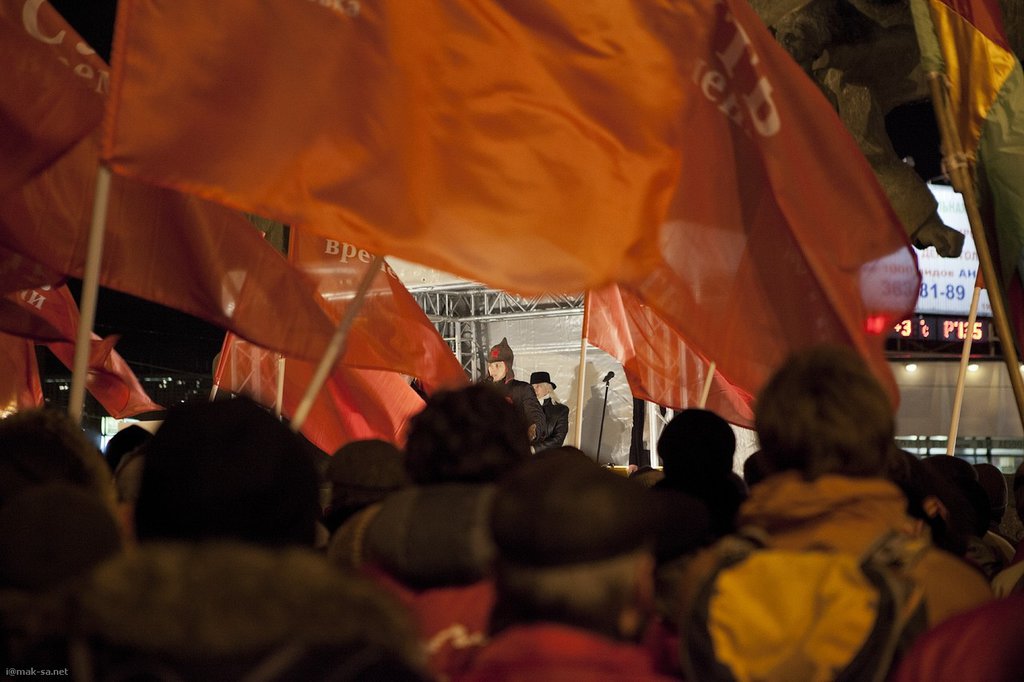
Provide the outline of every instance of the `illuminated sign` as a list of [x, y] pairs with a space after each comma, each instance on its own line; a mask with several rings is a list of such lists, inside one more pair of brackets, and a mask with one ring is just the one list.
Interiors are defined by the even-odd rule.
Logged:
[[[978, 257], [963, 202], [962, 197], [947, 186], [928, 184], [938, 204], [938, 212], [944, 223], [966, 235], [962, 255], [957, 258], [944, 258], [938, 255], [933, 247], [923, 250], [915, 249], [922, 278], [921, 288], [915, 308], [915, 313], [968, 317], [975, 281], [979, 267]], [[992, 317], [987, 291], [983, 290], [980, 295], [977, 316], [982, 317]]]
[[889, 338], [902, 338], [943, 342], [953, 342], [966, 340], [969, 330], [973, 342], [990, 342], [993, 336], [990, 321], [980, 319], [975, 322], [973, 328], [968, 325], [968, 320], [959, 318], [927, 315], [916, 315], [896, 323], [889, 334]]

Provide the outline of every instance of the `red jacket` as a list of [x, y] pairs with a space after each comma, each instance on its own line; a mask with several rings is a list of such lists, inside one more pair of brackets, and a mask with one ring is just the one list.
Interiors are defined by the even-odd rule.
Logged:
[[457, 679], [462, 682], [660, 682], [673, 679], [658, 674], [647, 652], [640, 646], [612, 640], [593, 632], [554, 623], [545, 623], [514, 627], [499, 634], [476, 656], [467, 675]]
[[968, 681], [1001, 682], [1019, 682], [1024, 676], [1024, 593], [989, 602], [949, 619], [920, 637], [889, 678], [889, 682], [963, 682]]
[[485, 579], [468, 585], [437, 587], [418, 591], [408, 587], [381, 571], [365, 568], [365, 572], [396, 597], [412, 614], [420, 636], [427, 650], [429, 669], [442, 680], [454, 679], [466, 671], [473, 656], [486, 644], [489, 616], [495, 597], [493, 582]]

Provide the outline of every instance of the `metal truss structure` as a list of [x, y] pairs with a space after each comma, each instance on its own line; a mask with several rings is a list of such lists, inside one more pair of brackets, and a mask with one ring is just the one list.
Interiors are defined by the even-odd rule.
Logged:
[[483, 333], [483, 324], [497, 320], [535, 318], [583, 314], [583, 294], [571, 295], [546, 295], [534, 297], [525, 297], [471, 283], [411, 288], [410, 292], [436, 327], [470, 376], [482, 375], [481, 363], [486, 350], [483, 346], [487, 341]]

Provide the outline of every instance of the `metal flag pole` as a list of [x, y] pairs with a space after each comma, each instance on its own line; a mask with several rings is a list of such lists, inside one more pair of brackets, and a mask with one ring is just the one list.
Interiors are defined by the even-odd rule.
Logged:
[[384, 256], [378, 256], [367, 270], [352, 301], [346, 310], [323, 356], [320, 361], [308, 386], [291, 420], [290, 427], [293, 432], [299, 432], [309, 414], [317, 395], [325, 383], [336, 362], [343, 352], [349, 331], [363, 303], [371, 285], [382, 266]]
[[947, 97], [943, 74], [932, 71], [927, 74], [933, 103], [945, 153], [945, 161], [954, 189], [962, 195], [976, 248], [984, 282], [988, 291], [993, 317], [1021, 422], [1024, 427], [1024, 382], [1020, 372], [1015, 339], [1005, 305], [1002, 289], [992, 258], [978, 204], [967, 158], [963, 152]]
[[83, 412], [92, 334], [98, 297], [99, 277], [111, 184], [111, 175], [107, 166], [99, 165], [98, 169], [83, 278], [79, 325], [76, 336], [68, 410], [69, 417], [76, 422], [81, 423]]
[[609, 371], [602, 381], [605, 383], [605, 388], [603, 405], [599, 431], [599, 436], [595, 456], [595, 462], [600, 463], [600, 454], [603, 435], [603, 430], [607, 408], [608, 396], [610, 385], [610, 381], [614, 376], [614, 371]]

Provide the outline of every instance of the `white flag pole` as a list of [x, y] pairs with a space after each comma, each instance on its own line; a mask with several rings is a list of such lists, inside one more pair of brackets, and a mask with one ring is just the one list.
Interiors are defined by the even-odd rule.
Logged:
[[574, 443], [576, 448], [581, 448], [582, 438], [582, 417], [585, 394], [585, 369], [587, 349], [587, 340], [589, 316], [589, 291], [584, 294], [584, 310], [581, 334], [581, 342], [578, 371], [578, 384], [577, 389], [576, 412], [574, 423]]
[[72, 378], [68, 407], [68, 413], [71, 419], [78, 423], [82, 420], [91, 346], [91, 336], [94, 322], [98, 296], [99, 277], [111, 183], [111, 174], [107, 167], [100, 165], [98, 169], [83, 278], [79, 325], [76, 337]]
[[278, 354], [277, 363], [277, 381], [275, 402], [274, 411], [275, 416], [280, 420], [282, 416], [283, 407], [284, 385], [286, 365], [286, 359], [282, 354]]
[[292, 418], [290, 427], [293, 432], [298, 432], [308, 416], [317, 395], [326, 381], [336, 362], [343, 352], [349, 331], [363, 303], [367, 293], [374, 279], [382, 267], [383, 256], [378, 256], [367, 270], [352, 301], [348, 307], [333, 336], [323, 357], [317, 367], [309, 385]]
[[980, 271], [976, 280], [969, 312], [966, 336], [962, 351], [954, 397], [946, 454], [952, 456], [955, 452], [955, 446], [960, 418], [967, 370], [973, 339], [973, 332], [977, 317], [977, 312], [981, 290], [981, 276]]
[[715, 374], [716, 370], [716, 361], [711, 361], [709, 365], [708, 373], [703, 384], [702, 391], [698, 405], [699, 409], [704, 409], [706, 405]]

